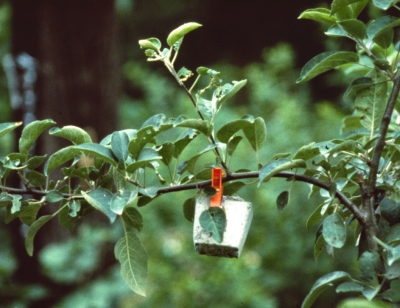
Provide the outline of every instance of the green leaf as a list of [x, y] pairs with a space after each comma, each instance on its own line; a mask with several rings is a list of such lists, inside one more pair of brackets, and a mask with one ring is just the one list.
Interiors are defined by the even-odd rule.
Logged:
[[184, 127], [194, 129], [198, 131], [208, 137], [211, 133], [212, 127], [208, 121], [206, 121], [198, 119], [187, 119], [183, 121], [176, 125], [178, 127]]
[[228, 155], [231, 156], [232, 156], [236, 149], [238, 145], [243, 138], [242, 136], [235, 136], [228, 141], [226, 150]]
[[282, 191], [284, 192], [280, 193], [276, 201], [277, 207], [279, 211], [283, 211], [287, 205], [289, 201], [289, 191]]
[[29, 158], [27, 162], [27, 164], [28, 168], [32, 170], [38, 168], [43, 162], [46, 159], [47, 155], [42, 155], [44, 156], [34, 156]]
[[[63, 207], [59, 213], [58, 217], [60, 225], [66, 229], [70, 232], [74, 232], [73, 231], [78, 222], [80, 221], [80, 217], [78, 217], [77, 211], [79, 211], [80, 210], [76, 208], [76, 204], [81, 203], [77, 200], [74, 200], [68, 204], [68, 207]], [[75, 216], [71, 216], [75, 214]], [[73, 204], [75, 205], [70, 205]], [[72, 215], [69, 214], [71, 213]]]
[[53, 190], [48, 192], [45, 197], [46, 199], [49, 203], [53, 203], [58, 202], [64, 199], [64, 198], [61, 192]]
[[134, 173], [138, 168], [143, 168], [152, 161], [157, 160], [162, 158], [162, 157], [158, 155], [158, 152], [150, 148], [143, 148], [140, 153], [137, 159], [137, 161], [131, 164], [126, 167], [126, 171], [130, 173]]
[[79, 152], [72, 147], [74, 146], [68, 146], [70, 147], [63, 148], [51, 155], [47, 162], [46, 163], [44, 169], [44, 175], [47, 176], [56, 168], [64, 163], [69, 160], [73, 159]]
[[343, 20], [337, 23], [344, 30], [351, 36], [357, 39], [361, 40], [365, 37], [366, 33], [366, 25], [361, 21], [357, 19], [346, 19], [348, 20]]
[[373, 4], [377, 7], [381, 9], [386, 10], [397, 3], [399, 1], [397, 0], [373, 0]]
[[320, 234], [316, 240], [314, 246], [314, 258], [316, 262], [318, 261], [320, 254], [322, 250], [326, 243], [324, 239], [322, 234]]
[[320, 154], [320, 150], [318, 146], [313, 142], [313, 143], [307, 145], [302, 147], [294, 154], [293, 159], [300, 159], [307, 160], [316, 156]]
[[116, 193], [113, 196], [111, 200], [110, 207], [111, 211], [119, 215], [122, 215], [123, 213], [124, 208], [129, 204], [133, 203], [136, 199], [138, 195], [138, 190], [136, 186], [135, 189], [131, 191], [132, 190], [120, 190]]
[[[151, 186], [144, 188], [140, 187], [139, 189], [139, 193], [146, 197], [155, 198], [157, 196], [159, 188], [155, 186]], [[139, 201], [143, 199], [141, 197]]]
[[139, 211], [137, 210], [133, 207], [129, 206], [130, 207], [125, 207], [123, 212], [122, 214], [122, 218], [125, 224], [130, 227], [137, 229], [140, 232], [143, 227], [143, 219]]
[[29, 204], [25, 206], [23, 206], [18, 214], [18, 216], [22, 222], [28, 226], [31, 226], [36, 219], [37, 214], [42, 205], [43, 204], [34, 203], [33, 204]]
[[1, 123], [0, 126], [0, 138], [4, 136], [5, 135], [23, 124], [23, 122], [9, 122], [5, 123]]
[[189, 222], [193, 222], [194, 220], [195, 210], [196, 202], [196, 198], [190, 198], [186, 200], [183, 205], [183, 210], [184, 216]]
[[347, 37], [351, 38], [348, 33], [343, 28], [338, 25], [332, 25], [325, 33], [326, 35], [330, 37]]
[[34, 237], [41, 227], [53, 217], [53, 215], [46, 215], [41, 217], [33, 223], [32, 224], [29, 228], [26, 235], [25, 242], [25, 246], [28, 254], [31, 256], [33, 255], [34, 246], [33, 243]]
[[302, 12], [298, 18], [299, 19], [308, 19], [321, 22], [336, 23], [336, 19], [333, 15], [332, 17], [330, 10], [325, 8], [316, 8], [312, 9], [307, 9], [306, 11]]
[[378, 274], [382, 271], [382, 266], [380, 258], [380, 255], [375, 251], [365, 251], [360, 257], [358, 261], [359, 268], [361, 272], [360, 274], [360, 278], [365, 281], [369, 282], [373, 280], [376, 276]]
[[179, 158], [182, 152], [191, 141], [195, 139], [194, 138], [198, 136], [198, 132], [196, 130], [192, 129], [187, 129], [187, 130], [183, 132], [173, 144], [175, 148], [174, 155], [175, 158]]
[[112, 134], [111, 141], [111, 147], [112, 151], [117, 158], [122, 161], [125, 161], [128, 157], [129, 156], [128, 147], [129, 141], [130, 141], [128, 136], [125, 132], [121, 131], [117, 131]]
[[49, 134], [52, 135], [64, 138], [70, 141], [75, 145], [78, 145], [84, 143], [92, 143], [91, 137], [90, 136], [87, 132], [80, 128], [75, 126], [64, 126], [63, 128], [59, 128], [57, 127], [50, 129]]
[[346, 239], [346, 227], [342, 219], [339, 214], [333, 213], [325, 218], [323, 224], [323, 235], [326, 242], [330, 245], [336, 248], [342, 248], [345, 243]]
[[138, 155], [145, 145], [153, 140], [155, 136], [173, 127], [173, 123], [163, 123], [165, 115], [156, 115], [149, 119], [143, 124], [141, 129], [137, 132], [136, 137], [132, 139], [129, 143], [128, 148], [129, 151], [132, 155], [134, 159], [137, 159]]
[[357, 54], [353, 52], [337, 51], [333, 51], [331, 52], [325, 52], [318, 55], [310, 60], [303, 68], [301, 72], [300, 77], [296, 82], [298, 83], [302, 82], [307, 81], [327, 71], [340, 66], [344, 64], [358, 62], [359, 58]]
[[353, 140], [349, 139], [351, 140], [345, 140], [342, 142], [336, 145], [328, 151], [330, 155], [331, 155], [342, 152], [342, 151], [353, 152], [356, 148], [358, 143], [356, 142], [358, 141]]
[[338, 12], [343, 14], [344, 9], [348, 15], [348, 18], [357, 18], [357, 17], [364, 7], [368, 4], [369, 0], [334, 0], [331, 5], [331, 13], [332, 15], [338, 13]]
[[356, 115], [360, 117], [362, 125], [367, 128], [372, 136], [373, 132], [378, 130], [387, 104], [386, 100], [387, 94], [387, 82], [385, 82], [387, 79], [381, 71], [377, 69], [373, 69], [365, 76], [372, 79], [374, 83], [368, 87], [365, 88], [357, 92], [355, 101]]
[[272, 161], [271, 161], [262, 167], [260, 171], [259, 178], [258, 182], [259, 182], [258, 186], [259, 185], [264, 181], [265, 182], [269, 180], [276, 174], [280, 172], [292, 169], [299, 168], [306, 168], [306, 164], [304, 160], [300, 159], [293, 160], [289, 160], [285, 158], [281, 158], [283, 159], [279, 159]]
[[103, 146], [99, 144], [87, 143], [83, 144], [71, 147], [74, 149], [85, 154], [85, 155], [92, 154], [98, 158], [102, 159], [103, 160], [113, 166], [117, 166], [117, 163], [113, 154], [111, 150], [107, 147]]
[[230, 196], [234, 194], [238, 191], [245, 186], [246, 186], [246, 183], [239, 181], [235, 182], [232, 182], [224, 184], [223, 193], [226, 196]]
[[254, 120], [254, 122], [249, 125], [245, 126], [243, 129], [244, 134], [249, 142], [253, 149], [257, 152], [262, 148], [266, 141], [267, 132], [266, 130], [266, 126], [263, 118], [259, 117]]
[[395, 243], [400, 242], [400, 224], [395, 224], [390, 228], [388, 233], [387, 234], [384, 239], [387, 244]]
[[19, 142], [19, 151], [23, 154], [28, 154], [28, 153], [30, 149], [37, 139], [43, 132], [45, 130], [49, 127], [55, 124], [56, 124], [53, 120], [47, 119], [48, 120], [36, 121], [32, 122], [26, 126], [24, 128], [21, 135]]
[[345, 282], [341, 284], [336, 288], [336, 293], [351, 292], [361, 292], [364, 288], [365, 287], [361, 284], [357, 282]]
[[124, 280], [134, 292], [145, 297], [146, 292], [147, 274], [147, 253], [136, 233], [127, 231], [129, 232], [125, 232], [125, 236], [118, 241], [114, 250], [116, 259], [121, 263], [121, 274]]
[[367, 27], [367, 35], [370, 40], [374, 40], [374, 38], [380, 35], [384, 32], [395, 27], [400, 25], [400, 19], [396, 17], [386, 15], [379, 18], [369, 23]]
[[324, 203], [320, 204], [313, 212], [309, 217], [306, 223], [306, 227], [308, 231], [312, 226], [313, 226], [319, 222], [323, 217], [323, 216], [321, 213], [321, 211], [324, 205], [325, 205], [325, 201]]
[[21, 207], [21, 202], [22, 196], [20, 195], [11, 195], [12, 198], [11, 202], [12, 200], [11, 214], [13, 214], [20, 211]]
[[253, 116], [247, 115], [242, 118], [242, 119], [229, 122], [221, 127], [218, 131], [216, 135], [219, 141], [223, 143], [228, 143], [228, 142], [237, 132], [246, 127], [247, 127], [255, 121]]
[[161, 161], [167, 166], [169, 166], [175, 153], [175, 146], [174, 144], [170, 142], [165, 142], [167, 143], [162, 144], [161, 148], [158, 149], [158, 155], [161, 156]]
[[388, 245], [377, 238], [374, 238], [374, 240], [386, 250], [387, 256], [387, 264], [390, 266], [395, 262], [399, 260], [400, 260], [400, 245], [398, 245], [394, 247]]
[[182, 38], [188, 33], [202, 26], [202, 25], [195, 22], [190, 22], [182, 25], [175, 29], [169, 34], [167, 39], [167, 43], [169, 46], [173, 46], [175, 42]]
[[400, 203], [394, 202], [396, 201], [386, 198], [384, 198], [380, 203], [380, 212], [383, 218], [384, 218], [391, 224], [393, 224], [400, 223]]
[[232, 81], [233, 86], [230, 84], [226, 84], [221, 88], [221, 92], [218, 95], [217, 110], [219, 110], [223, 102], [224, 102], [233, 96], [242, 88], [246, 85], [247, 81], [248, 80], [242, 80], [240, 81]]
[[156, 38], [149, 38], [147, 39], [139, 40], [139, 44], [141, 49], [148, 49], [156, 51], [159, 51], [161, 47], [161, 42]]
[[[377, 44], [382, 48], [384, 49], [388, 49], [391, 45], [393, 42], [394, 35], [394, 31], [393, 28], [390, 28], [380, 33], [373, 38], [373, 41]], [[385, 59], [386, 63], [387, 61], [387, 66], [383, 68], [381, 67], [378, 68], [385, 69], [390, 69], [391, 67], [388, 61]]]
[[226, 224], [226, 217], [225, 213], [222, 208], [218, 207], [210, 207], [209, 209], [202, 212], [199, 218], [200, 225], [203, 229], [212, 233], [212, 237], [217, 243], [221, 243], [223, 240], [223, 235], [225, 230]]
[[104, 214], [109, 218], [111, 223], [115, 222], [116, 217], [116, 213], [112, 211], [110, 207], [112, 198], [113, 198], [113, 194], [110, 191], [103, 188], [96, 188], [95, 190], [88, 192], [90, 193], [85, 193], [84, 191], [80, 191], [85, 200], [93, 207], [97, 210], [101, 211]]
[[337, 271], [328, 274], [322, 277], [316, 281], [309, 293], [304, 300], [301, 307], [304, 308], [310, 308], [314, 302], [325, 290], [331, 286], [333, 282], [336, 282], [344, 280], [350, 280], [352, 279], [350, 275], [350, 274], [341, 271]]
[[372, 78], [368, 77], [361, 77], [354, 80], [347, 89], [345, 93], [344, 94], [344, 99], [351, 99], [351, 101], [354, 101], [357, 92], [364, 89], [369, 87], [374, 84]]

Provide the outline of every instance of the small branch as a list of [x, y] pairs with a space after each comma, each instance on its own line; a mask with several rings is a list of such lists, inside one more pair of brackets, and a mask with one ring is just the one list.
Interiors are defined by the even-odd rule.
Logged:
[[372, 155], [370, 172], [369, 176], [368, 183], [369, 194], [372, 195], [375, 189], [380, 159], [382, 155], [383, 150], [385, 146], [385, 141], [391, 119], [393, 112], [400, 90], [400, 70], [398, 70], [394, 80], [393, 88], [385, 111], [382, 120], [379, 132], [379, 137], [377, 141]]
[[[314, 185], [323, 189], [329, 192], [330, 184], [305, 175], [288, 172], [281, 172], [273, 176], [279, 178], [293, 179], [296, 181], [302, 182]], [[195, 183], [185, 184], [160, 188], [157, 194], [160, 195], [175, 192], [203, 188], [211, 185], [211, 180], [208, 180]], [[335, 196], [349, 209], [362, 225], [366, 222], [364, 213], [349, 199], [341, 192], [337, 191]], [[222, 178], [224, 183], [243, 179], [253, 179], [259, 177], [259, 171], [252, 171], [254, 172], [233, 173]], [[31, 190], [11, 188], [0, 186], [2, 190], [10, 193], [21, 194], [27, 194], [34, 193], [40, 195], [46, 195], [48, 191], [29, 189]], [[82, 197], [79, 195], [63, 194], [63, 196], [67, 198], [76, 197]]]

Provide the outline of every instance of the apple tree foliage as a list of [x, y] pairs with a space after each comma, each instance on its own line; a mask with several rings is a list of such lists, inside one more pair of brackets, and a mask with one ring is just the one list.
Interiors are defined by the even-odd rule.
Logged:
[[[311, 307], [316, 298], [326, 289], [336, 284], [336, 292], [357, 292], [369, 300], [377, 298], [394, 303], [400, 303], [400, 187], [399, 183], [400, 157], [400, 114], [396, 109], [400, 88], [399, 54], [400, 42], [395, 41], [396, 27], [400, 26], [400, 17], [385, 15], [385, 11], [398, 9], [396, 0], [333, 0], [330, 8], [315, 8], [304, 11], [298, 18], [331, 24], [325, 35], [341, 39], [353, 40], [355, 51], [328, 51], [314, 57], [303, 67], [298, 82], [304, 82], [332, 69], [339, 69], [352, 79], [343, 98], [354, 106], [354, 113], [343, 119], [342, 131], [337, 139], [305, 145], [292, 154], [278, 153], [268, 160], [258, 154], [267, 141], [266, 125], [263, 118], [251, 115], [229, 120], [216, 131], [214, 124], [221, 108], [226, 107], [228, 100], [246, 85], [246, 80], [224, 82], [220, 72], [201, 66], [194, 72], [184, 67], [177, 70], [174, 66], [185, 35], [202, 26], [194, 22], [184, 24], [170, 33], [164, 46], [157, 37], [138, 41], [149, 62], [162, 62], [186, 94], [197, 117], [189, 118], [183, 115], [171, 119], [160, 113], [152, 116], [139, 127], [113, 132], [98, 143], [93, 143], [90, 136], [81, 128], [73, 126], [55, 127], [56, 123], [49, 119], [32, 122], [24, 127], [19, 142], [19, 151], [0, 158], [0, 177], [1, 183], [0, 208], [6, 209], [5, 224], [17, 218], [29, 227], [25, 242], [27, 253], [33, 255], [35, 234], [51, 219], [57, 219], [64, 228], [72, 231], [77, 223], [96, 210], [107, 216], [111, 223], [117, 220], [123, 225], [124, 235], [115, 245], [115, 257], [120, 262], [122, 277], [133, 291], [144, 296], [146, 292], [147, 268], [147, 253], [140, 239], [140, 232], [144, 223], [139, 210], [158, 196], [184, 190], [194, 190], [193, 197], [184, 202], [183, 209], [186, 219], [193, 221], [195, 198], [200, 194], [212, 195], [216, 192], [210, 187], [211, 169], [220, 166], [224, 172], [224, 195], [232, 195], [246, 185], [257, 182], [260, 187], [274, 177], [306, 183], [310, 188], [310, 197], [319, 193], [324, 199], [307, 220], [307, 229], [319, 224], [315, 240], [314, 255], [317, 260], [324, 247], [330, 254], [344, 246], [349, 229], [353, 230], [358, 250], [359, 277], [353, 277], [347, 272], [338, 271], [330, 273], [317, 280], [304, 300], [302, 307]], [[55, 137], [67, 139], [71, 144], [49, 156], [32, 156], [30, 150], [42, 133], [47, 132]], [[256, 170], [250, 170], [245, 166], [238, 170], [231, 170], [230, 164], [239, 143], [245, 143], [257, 164]], [[221, 215], [204, 215], [203, 225], [213, 225], [223, 233], [225, 216], [222, 210]], [[381, 17], [365, 22], [358, 17], [368, 4], [382, 10]], [[201, 141], [204, 149], [188, 158], [182, 154], [195, 138]], [[57, 211], [49, 215], [37, 217], [40, 208], [53, 203], [61, 204]], [[24, 188], [7, 187], [7, 178], [12, 173], [17, 174]], [[19, 126], [21, 122], [0, 124], [0, 138]], [[278, 209], [282, 210], [289, 201], [290, 191], [282, 191], [277, 200]], [[213, 154], [206, 165], [198, 162], [207, 154]], [[56, 180], [53, 175], [57, 169], [63, 176]], [[40, 196], [35, 199], [24, 199], [23, 195]]]

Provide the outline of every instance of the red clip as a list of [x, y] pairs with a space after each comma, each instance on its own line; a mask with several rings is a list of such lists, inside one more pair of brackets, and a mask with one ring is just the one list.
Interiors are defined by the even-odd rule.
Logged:
[[216, 194], [210, 198], [210, 207], [220, 207], [222, 203], [223, 189], [223, 185], [222, 181], [223, 177], [223, 172], [221, 168], [213, 168], [212, 173], [212, 179], [211, 186], [216, 189]]

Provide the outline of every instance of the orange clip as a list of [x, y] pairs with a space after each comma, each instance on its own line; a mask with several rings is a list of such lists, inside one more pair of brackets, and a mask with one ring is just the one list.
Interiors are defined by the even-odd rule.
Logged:
[[213, 168], [212, 173], [212, 181], [211, 186], [216, 189], [216, 194], [210, 198], [210, 207], [220, 207], [222, 202], [223, 190], [223, 185], [222, 180], [223, 176], [223, 172], [221, 168]]

